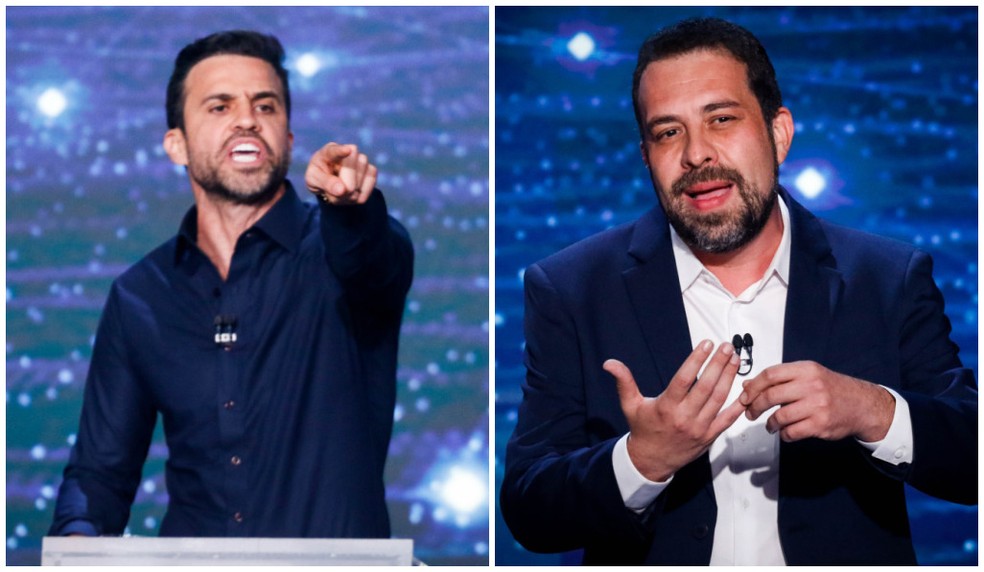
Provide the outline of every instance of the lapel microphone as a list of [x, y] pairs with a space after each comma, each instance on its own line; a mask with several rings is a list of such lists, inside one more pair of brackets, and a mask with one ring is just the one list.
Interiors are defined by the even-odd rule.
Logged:
[[220, 314], [215, 317], [214, 322], [214, 340], [217, 346], [230, 350], [237, 340], [237, 319], [235, 315], [226, 315]]
[[735, 351], [741, 358], [741, 352], [744, 349], [748, 359], [742, 358], [737, 374], [743, 376], [747, 375], [751, 372], [753, 362], [752, 353], [753, 341], [752, 337], [749, 333], [745, 333], [743, 337], [739, 334], [734, 334], [732, 341]]

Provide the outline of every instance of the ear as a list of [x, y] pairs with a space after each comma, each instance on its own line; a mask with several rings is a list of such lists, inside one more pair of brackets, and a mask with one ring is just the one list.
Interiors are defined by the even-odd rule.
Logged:
[[182, 130], [178, 128], [167, 130], [164, 137], [163, 146], [167, 154], [172, 162], [177, 165], [188, 166], [188, 157], [187, 146], [185, 136]]
[[644, 141], [640, 141], [639, 145], [643, 163], [649, 168], [649, 161], [648, 152]]
[[782, 164], [786, 157], [791, 146], [794, 133], [794, 125], [790, 111], [784, 107], [780, 107], [772, 123], [771, 130], [772, 128], [776, 149], [776, 157], [777, 163]]

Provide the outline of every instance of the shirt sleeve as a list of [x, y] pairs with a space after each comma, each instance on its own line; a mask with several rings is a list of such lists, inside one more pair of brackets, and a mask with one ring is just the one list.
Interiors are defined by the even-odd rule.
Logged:
[[894, 465], [899, 465], [905, 463], [912, 463], [913, 457], [913, 440], [912, 423], [907, 402], [895, 390], [882, 386], [895, 398], [895, 409], [892, 421], [887, 434], [882, 440], [874, 442], [866, 442], [858, 440], [859, 444], [872, 453], [873, 457]]
[[118, 289], [114, 283], [98, 328], [84, 393], [79, 429], [56, 501], [54, 520], [48, 534], [54, 536], [76, 534], [91, 535], [121, 535], [129, 518], [131, 506], [138, 486], [156, 421], [156, 410], [140, 383], [130, 363], [122, 324]]
[[662, 493], [672, 480], [672, 475], [664, 482], [651, 481], [638, 471], [632, 462], [627, 450], [628, 433], [616, 442], [612, 455], [613, 466], [617, 483], [625, 506], [637, 514], [642, 514], [651, 503]]
[[387, 206], [382, 193], [377, 188], [365, 203], [360, 205], [333, 205], [321, 200], [321, 231], [328, 265], [343, 283], [355, 302], [364, 302], [371, 307], [402, 312], [403, 304], [412, 279], [413, 267], [413, 247], [408, 233], [400, 223], [387, 214]]

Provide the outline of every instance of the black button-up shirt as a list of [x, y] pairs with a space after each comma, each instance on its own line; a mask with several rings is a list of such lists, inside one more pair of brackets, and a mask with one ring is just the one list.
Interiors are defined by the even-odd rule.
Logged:
[[[127, 522], [159, 411], [162, 417], [169, 454], [165, 471], [169, 502], [160, 530], [162, 536], [383, 537], [390, 535], [382, 474], [393, 420], [398, 332], [412, 273], [413, 250], [405, 229], [387, 215], [383, 196], [376, 190], [365, 205], [340, 207], [302, 203], [289, 183], [286, 193], [256, 224], [239, 238], [226, 281], [196, 245], [196, 209], [184, 217], [179, 234], [130, 268], [113, 283], [100, 323], [87, 380], [79, 432], [61, 485], [51, 534], [121, 534]], [[235, 334], [235, 342], [218, 343], [218, 331]]]

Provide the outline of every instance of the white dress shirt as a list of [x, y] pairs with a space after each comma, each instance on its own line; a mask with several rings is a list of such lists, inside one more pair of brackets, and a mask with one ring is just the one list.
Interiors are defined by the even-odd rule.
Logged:
[[[766, 432], [766, 421], [777, 408], [772, 408], [752, 423], [743, 415], [713, 442], [709, 450], [713, 486], [718, 509], [710, 565], [784, 565], [778, 527], [779, 435]], [[671, 227], [671, 238], [692, 344], [708, 338], [716, 343], [729, 342], [735, 334], [751, 334], [753, 341], [753, 365], [749, 374], [736, 377], [724, 407], [737, 399], [742, 390], [742, 382], [751, 379], [767, 367], [782, 363], [784, 321], [791, 252], [788, 209], [780, 198], [783, 231], [780, 246], [762, 278], [738, 296], [732, 295], [700, 262]], [[617, 443], [613, 453], [615, 475], [626, 507], [640, 513], [668, 486], [673, 477], [662, 483], [650, 481], [637, 471], [628, 456], [625, 434]], [[859, 442], [877, 458], [895, 464], [912, 461], [912, 430], [907, 403], [895, 392], [888, 389], [897, 403], [891, 427], [885, 438], [875, 443]]]

